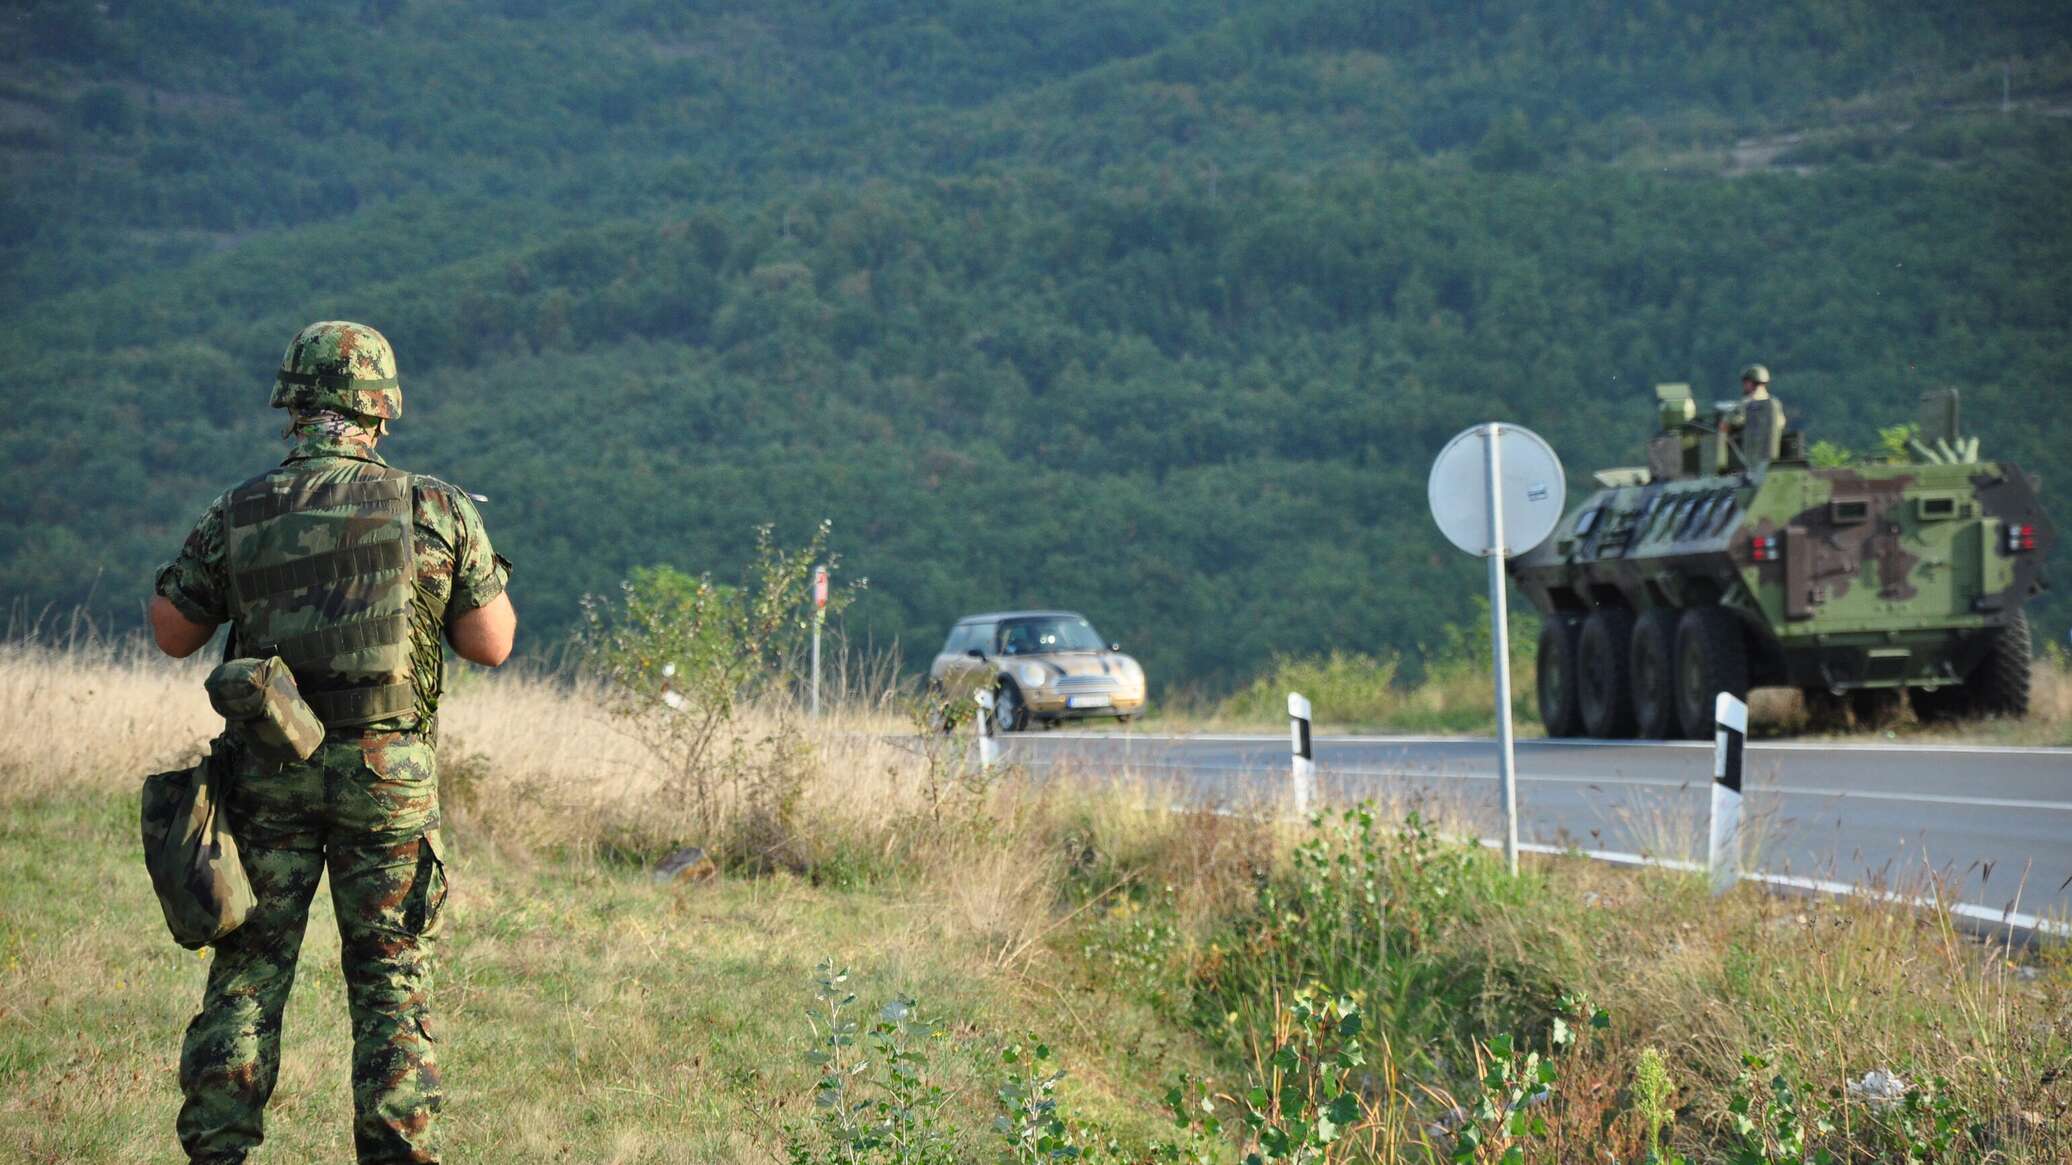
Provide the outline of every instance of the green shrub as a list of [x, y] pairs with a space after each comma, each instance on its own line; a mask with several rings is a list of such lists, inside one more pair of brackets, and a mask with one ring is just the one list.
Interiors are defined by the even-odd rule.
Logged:
[[1456, 948], [1445, 939], [1492, 911], [1519, 906], [1528, 884], [1505, 874], [1501, 860], [1474, 843], [1442, 841], [1414, 812], [1392, 831], [1380, 825], [1370, 805], [1315, 819], [1310, 835], [1293, 849], [1287, 870], [1262, 881], [1253, 908], [1222, 931], [1193, 971], [1192, 997], [1194, 1021], [1205, 1033], [1241, 1047], [1274, 1024], [1276, 1001], [1316, 987], [1362, 1000], [1373, 1039], [1388, 1038], [1400, 1063], [1416, 1073], [1433, 1074], [1440, 1063], [1470, 1060], [1477, 1030], [1491, 1020], [1550, 1030], [1562, 988], [1521, 967], [1502, 968], [1472, 947]]
[[[1397, 654], [1374, 655], [1338, 650], [1322, 656], [1276, 656], [1268, 669], [1216, 707], [1217, 718], [1248, 723], [1279, 722], [1285, 718], [1287, 694], [1297, 691], [1310, 700], [1318, 723], [1412, 731], [1481, 732], [1492, 730], [1495, 719], [1488, 604], [1478, 600], [1479, 619], [1441, 627], [1439, 640], [1414, 663]], [[1538, 616], [1528, 608], [1512, 610], [1509, 629], [1514, 719], [1529, 722], [1535, 715], [1534, 693]]]

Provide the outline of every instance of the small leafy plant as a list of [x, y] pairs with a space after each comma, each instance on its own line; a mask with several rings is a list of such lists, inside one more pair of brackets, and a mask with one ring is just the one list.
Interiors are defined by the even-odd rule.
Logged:
[[1673, 1152], [1664, 1157], [1660, 1141], [1662, 1130], [1676, 1118], [1671, 1101], [1676, 1089], [1661, 1052], [1651, 1045], [1641, 1049], [1635, 1068], [1632, 1090], [1635, 1109], [1645, 1128], [1647, 1147], [1644, 1165], [1688, 1165], [1683, 1157]]
[[1769, 1077], [1767, 1092], [1756, 1084], [1758, 1077], [1772, 1067], [1761, 1055], [1744, 1054], [1742, 1071], [1738, 1074], [1728, 1102], [1729, 1128], [1735, 1140], [1729, 1161], [1734, 1165], [1833, 1165], [1835, 1158], [1827, 1148], [1814, 1145], [1814, 1139], [1833, 1130], [1824, 1113], [1808, 1114], [1788, 1067], [1781, 1064]]
[[1549, 1124], [1538, 1109], [1553, 1100], [1559, 1072], [1556, 1056], [1577, 1052], [1586, 1032], [1603, 1030], [1609, 1027], [1609, 1014], [1578, 995], [1565, 995], [1560, 1001], [1550, 1034], [1551, 1054], [1546, 1056], [1522, 1047], [1510, 1034], [1498, 1034], [1477, 1048], [1478, 1091], [1469, 1104], [1454, 1109], [1459, 1126], [1453, 1136], [1450, 1160], [1463, 1165], [1492, 1161], [1505, 1165], [1523, 1165], [1526, 1142], [1548, 1138]]
[[815, 1005], [807, 1014], [813, 1045], [807, 1057], [822, 1072], [815, 1088], [817, 1124], [825, 1143], [820, 1152], [794, 1141], [789, 1150], [793, 1165], [854, 1165], [879, 1161], [892, 1165], [953, 1165], [958, 1159], [942, 1117], [951, 1096], [927, 1076], [928, 1056], [921, 1046], [944, 1035], [942, 1028], [922, 1018], [912, 997], [899, 997], [883, 1006], [867, 1030], [854, 1015], [857, 997], [848, 987], [849, 971], [825, 959], [816, 970]]
[[1006, 1076], [995, 1092], [1002, 1111], [993, 1126], [1006, 1151], [1004, 1160], [1020, 1165], [1082, 1160], [1088, 1156], [1060, 1111], [1056, 1088], [1068, 1073], [1061, 1067], [1053, 1066], [1051, 1049], [1043, 1042], [1032, 1040], [1001, 1048], [998, 1061]]

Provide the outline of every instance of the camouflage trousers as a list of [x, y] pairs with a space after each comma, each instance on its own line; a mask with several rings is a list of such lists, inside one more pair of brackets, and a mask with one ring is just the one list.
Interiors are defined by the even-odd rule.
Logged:
[[413, 732], [328, 739], [307, 762], [272, 769], [243, 764], [229, 795], [229, 814], [257, 900], [245, 923], [215, 945], [201, 1010], [187, 1029], [178, 1072], [185, 1100], [177, 1122], [179, 1140], [193, 1162], [240, 1162], [263, 1138], [263, 1114], [279, 1075], [283, 1011], [293, 985], [311, 900], [326, 870], [339, 931], [353, 1042], [351, 1074], [355, 1111], [354, 1142], [361, 1163], [438, 1162], [431, 1126], [442, 1097], [429, 1016], [430, 955], [447, 888], [439, 838], [435, 750], [429, 738]]

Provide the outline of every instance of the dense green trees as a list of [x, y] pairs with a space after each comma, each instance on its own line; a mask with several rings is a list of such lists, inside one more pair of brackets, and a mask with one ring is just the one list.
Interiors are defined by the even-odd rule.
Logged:
[[[1444, 548], [1424, 515], [1423, 472], [1437, 446], [1464, 425], [1501, 414], [1547, 433], [1573, 472], [1637, 458], [1654, 380], [1689, 380], [1717, 396], [1750, 357], [1777, 370], [1779, 394], [1814, 433], [1864, 447], [1926, 387], [1957, 382], [1986, 448], [2057, 480], [2071, 467], [2052, 427], [2072, 364], [2072, 126], [2031, 109], [2000, 115], [1998, 61], [2015, 49], [2031, 86], [2072, 79], [2072, 35], [2050, 6], [2001, 5], [1977, 21], [1931, 4], [1896, 13], [1849, 5], [1683, 6], [1357, 3], [1184, 5], [1120, 1], [1103, 6], [873, 3], [681, 8], [650, 3], [344, 6], [353, 52], [322, 39], [312, 8], [38, 6], [20, 17], [6, 102], [40, 109], [80, 85], [78, 124], [12, 140], [44, 161], [8, 190], [0, 383], [20, 424], [0, 433], [10, 504], [0, 523], [0, 594], [27, 610], [88, 600], [122, 609], [214, 491], [270, 453], [263, 395], [279, 345], [308, 318], [364, 318], [397, 343], [409, 407], [390, 445], [397, 461], [480, 490], [540, 640], [572, 627], [578, 598], [649, 562], [697, 571], [739, 561], [762, 520], [796, 536], [824, 516], [868, 592], [848, 617], [854, 631], [925, 654], [958, 612], [1018, 603], [1077, 605], [1153, 667], [1235, 680], [1276, 652], [1413, 649], [1467, 614], [1475, 566]], [[1788, 153], [1729, 180], [1722, 151], [1741, 135], [1807, 126]], [[422, 83], [374, 88], [363, 79], [402, 72]]]

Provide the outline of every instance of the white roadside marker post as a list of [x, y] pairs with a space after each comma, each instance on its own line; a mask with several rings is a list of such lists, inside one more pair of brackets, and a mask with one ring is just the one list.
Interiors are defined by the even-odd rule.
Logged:
[[1708, 854], [1712, 888], [1715, 895], [1722, 894], [1738, 880], [1741, 853], [1740, 834], [1747, 708], [1744, 702], [1729, 693], [1720, 692], [1716, 701], [1716, 729]]
[[993, 720], [995, 698], [992, 690], [981, 687], [974, 696], [979, 709], [974, 721], [978, 742], [978, 764], [982, 773], [997, 765], [1000, 747]]
[[1291, 743], [1291, 788], [1294, 812], [1299, 821], [1306, 821], [1311, 814], [1315, 791], [1315, 770], [1312, 747], [1312, 703], [1299, 693], [1290, 692], [1288, 696]]

